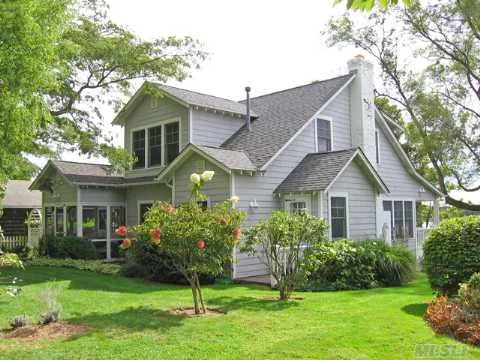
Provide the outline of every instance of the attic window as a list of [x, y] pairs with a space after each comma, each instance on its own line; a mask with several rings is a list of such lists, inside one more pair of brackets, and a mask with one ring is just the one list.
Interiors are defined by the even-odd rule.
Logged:
[[319, 118], [316, 123], [317, 145], [317, 152], [327, 152], [331, 151], [332, 147], [331, 121], [329, 120]]

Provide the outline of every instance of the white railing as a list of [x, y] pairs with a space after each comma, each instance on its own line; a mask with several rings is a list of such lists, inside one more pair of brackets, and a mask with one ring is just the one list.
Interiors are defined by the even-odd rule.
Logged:
[[424, 242], [428, 235], [431, 230], [432, 229], [424, 228], [417, 228], [416, 230], [417, 234], [416, 241], [416, 247], [415, 251], [417, 259], [423, 258], [423, 246]]
[[0, 247], [1, 249], [10, 250], [17, 248], [26, 246], [28, 241], [28, 236], [26, 235], [14, 235], [12, 236], [6, 236], [0, 237]]

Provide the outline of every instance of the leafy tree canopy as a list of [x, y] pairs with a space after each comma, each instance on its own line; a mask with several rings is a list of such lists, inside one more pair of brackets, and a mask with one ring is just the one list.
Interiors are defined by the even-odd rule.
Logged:
[[330, 46], [345, 44], [360, 48], [376, 61], [382, 71], [383, 87], [377, 96], [393, 102], [401, 111], [406, 121], [404, 128], [409, 148], [408, 152], [419, 172], [433, 183], [444, 193], [447, 204], [469, 210], [480, 211], [480, 204], [473, 204], [451, 197], [450, 190], [457, 188], [470, 192], [479, 191], [480, 187], [477, 183], [480, 167], [480, 0], [441, 0], [428, 5], [413, 1], [408, 8], [387, 13], [381, 12], [369, 14], [367, 27], [352, 20], [348, 14], [331, 21], [326, 32]]
[[[363, 11], [368, 11], [372, 10], [377, 3], [382, 9], [388, 9], [386, 8], [397, 6], [399, 2], [398, 0], [353, 0], [335, 0], [334, 4], [346, 3], [347, 9]], [[405, 7], [410, 6], [411, 0], [401, 0]]]
[[108, 8], [103, 0], [7, 0], [0, 3], [0, 140], [0, 183], [4, 183], [9, 178], [29, 178], [36, 169], [30, 162], [29, 155], [54, 157], [64, 150], [76, 151], [82, 154], [107, 156], [116, 168], [128, 167], [133, 160], [125, 152], [111, 145], [111, 137], [102, 133], [102, 119], [101, 106], [112, 106], [118, 110], [122, 103], [121, 96], [130, 94], [136, 80], [151, 80], [164, 82], [170, 79], [184, 80], [205, 56], [197, 41], [189, 37], [172, 36], [148, 41], [140, 38], [122, 26], [108, 19]]

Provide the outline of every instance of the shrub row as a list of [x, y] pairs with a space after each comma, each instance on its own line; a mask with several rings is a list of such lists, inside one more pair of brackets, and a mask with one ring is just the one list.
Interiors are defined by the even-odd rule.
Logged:
[[98, 257], [97, 251], [95, 246], [91, 240], [86, 239], [74, 236], [43, 236], [41, 244], [41, 251], [51, 258], [59, 258], [64, 259], [68, 258], [73, 259], [97, 259]]
[[305, 267], [306, 279], [304, 287], [308, 290], [339, 290], [372, 288], [380, 286], [401, 286], [414, 278], [416, 265], [415, 256], [404, 246], [389, 246], [380, 241], [369, 240], [358, 242], [347, 240], [340, 240], [331, 242], [325, 242], [320, 244], [306, 253], [306, 262]]
[[100, 260], [96, 260], [66, 259], [57, 259], [44, 257], [41, 257], [26, 261], [26, 265], [59, 267], [70, 268], [98, 273], [102, 274], [111, 275], [116, 275], [120, 273], [121, 265], [117, 264], [110, 263], [106, 263]]

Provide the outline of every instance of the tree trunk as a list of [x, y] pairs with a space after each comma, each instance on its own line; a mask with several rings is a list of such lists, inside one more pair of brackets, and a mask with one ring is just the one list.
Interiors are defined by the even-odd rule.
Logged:
[[278, 284], [279, 286], [280, 296], [280, 300], [285, 301], [289, 299], [290, 294], [289, 287], [286, 282], [285, 279], [281, 279], [283, 280]]
[[198, 295], [196, 283], [194, 279], [188, 279], [191, 286], [194, 303], [194, 306], [195, 314], [200, 314], [200, 312], [198, 300]]
[[203, 296], [199, 280], [198, 275], [199, 274], [195, 274], [196, 285], [200, 302], [200, 303], [202, 309], [202, 311], [205, 315], [206, 311], [205, 305], [204, 303]]

